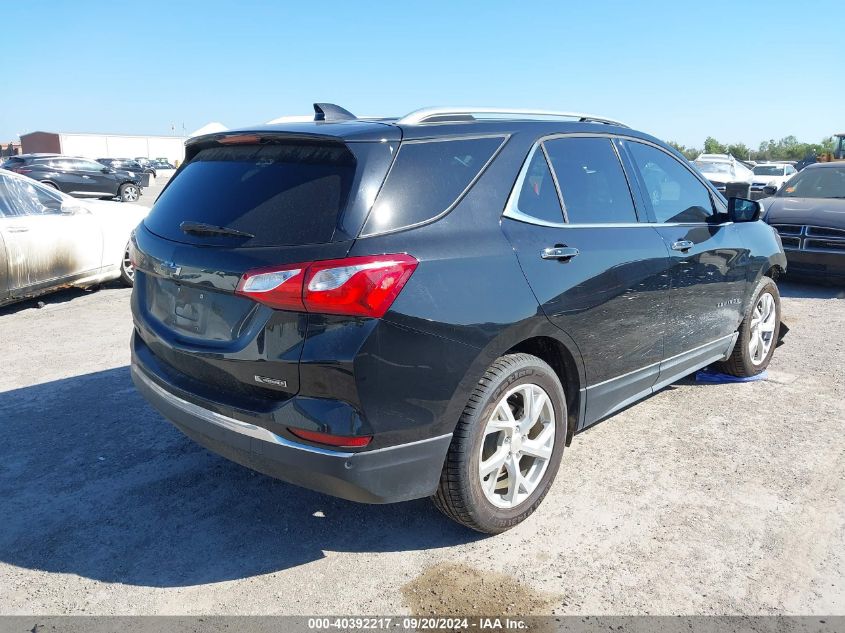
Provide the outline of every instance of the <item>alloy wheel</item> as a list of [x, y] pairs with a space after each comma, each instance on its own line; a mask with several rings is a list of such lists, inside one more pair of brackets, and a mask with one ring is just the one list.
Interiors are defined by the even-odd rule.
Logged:
[[750, 326], [750, 335], [748, 345], [749, 357], [754, 365], [759, 365], [765, 360], [772, 346], [776, 324], [776, 311], [774, 297], [766, 291], [758, 299], [753, 311]]
[[122, 271], [126, 278], [131, 281], [134, 281], [134, 267], [132, 263], [129, 254], [128, 249], [124, 254], [123, 259], [121, 265]]
[[497, 403], [484, 429], [478, 473], [482, 489], [488, 501], [500, 508], [513, 508], [526, 500], [538, 486], [550, 462], [555, 440], [555, 426], [554, 409], [550, 398], [545, 390], [536, 384], [528, 383], [512, 388]]

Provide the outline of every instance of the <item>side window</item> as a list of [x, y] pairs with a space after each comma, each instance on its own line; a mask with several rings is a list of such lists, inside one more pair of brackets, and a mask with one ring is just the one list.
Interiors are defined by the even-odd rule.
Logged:
[[709, 191], [689, 170], [669, 154], [651, 146], [635, 142], [626, 143], [640, 175], [645, 192], [657, 222], [704, 222], [714, 214], [713, 206]]
[[55, 160], [45, 161], [50, 168], [65, 171], [70, 171], [75, 170], [74, 161], [67, 159], [53, 159]]
[[624, 172], [609, 138], [560, 138], [544, 142], [560, 188], [567, 221], [571, 224], [606, 223], [636, 223], [637, 219], [633, 201]]
[[79, 160], [72, 161], [73, 166], [72, 169], [77, 171], [92, 172], [99, 172], [105, 167], [101, 164], [93, 161]]
[[[512, 201], [509, 207], [522, 214], [544, 221], [559, 224], [563, 222], [563, 216], [558, 195], [554, 181], [543, 151], [536, 145], [526, 168], [522, 173], [521, 180], [517, 182], [518, 189], [512, 193]], [[517, 196], [514, 202], [513, 196]]]
[[439, 141], [406, 141], [401, 144], [394, 162], [380, 191], [362, 231], [362, 235], [384, 232], [410, 226], [433, 219], [448, 210], [458, 200], [505, 141], [505, 136], [478, 138], [463, 138]]

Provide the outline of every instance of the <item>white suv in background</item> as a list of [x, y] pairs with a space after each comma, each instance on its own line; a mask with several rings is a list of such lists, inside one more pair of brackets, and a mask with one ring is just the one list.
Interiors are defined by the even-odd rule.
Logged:
[[739, 160], [728, 154], [701, 154], [695, 159], [694, 164], [704, 176], [708, 180], [722, 193], [724, 193], [726, 184], [730, 182], [739, 182], [752, 183], [753, 171]]
[[764, 187], [769, 186], [779, 188], [797, 172], [794, 166], [788, 163], [780, 163], [773, 162], [769, 163], [760, 163], [753, 168], [753, 177], [751, 190], [754, 192], [763, 192]]

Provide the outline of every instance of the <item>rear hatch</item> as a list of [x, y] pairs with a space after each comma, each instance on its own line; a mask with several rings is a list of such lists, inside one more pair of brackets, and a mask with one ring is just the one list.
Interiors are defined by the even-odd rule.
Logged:
[[384, 179], [398, 143], [398, 131], [390, 126], [371, 124], [380, 128], [379, 140], [347, 142], [337, 137], [269, 132], [224, 134], [203, 138], [187, 147], [185, 162], [157, 200], [155, 206], [135, 235], [132, 255], [137, 267], [133, 311], [138, 334], [135, 353], [156, 364], [174, 382], [219, 402], [253, 408], [267, 406], [267, 395], [285, 400], [299, 390], [298, 364], [309, 321], [305, 311], [284, 304], [272, 305], [237, 292], [246, 272], [283, 268], [289, 264], [344, 258], [362, 225], [373, 197]]

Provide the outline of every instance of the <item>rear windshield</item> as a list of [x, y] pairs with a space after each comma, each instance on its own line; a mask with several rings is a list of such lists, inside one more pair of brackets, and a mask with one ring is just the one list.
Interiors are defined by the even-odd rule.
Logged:
[[449, 210], [461, 196], [506, 139], [498, 135], [497, 137], [466, 138], [441, 141], [407, 141], [402, 143], [394, 163], [376, 200], [362, 233], [366, 235], [390, 231], [428, 221]]
[[[200, 244], [230, 244], [240, 246], [270, 246], [324, 243], [330, 241], [347, 198], [355, 170], [355, 158], [344, 145], [298, 144], [243, 145], [203, 149], [186, 164], [157, 200], [145, 223], [149, 230], [169, 239]], [[186, 221], [227, 228], [255, 235], [251, 238], [185, 234], [179, 225]]]

